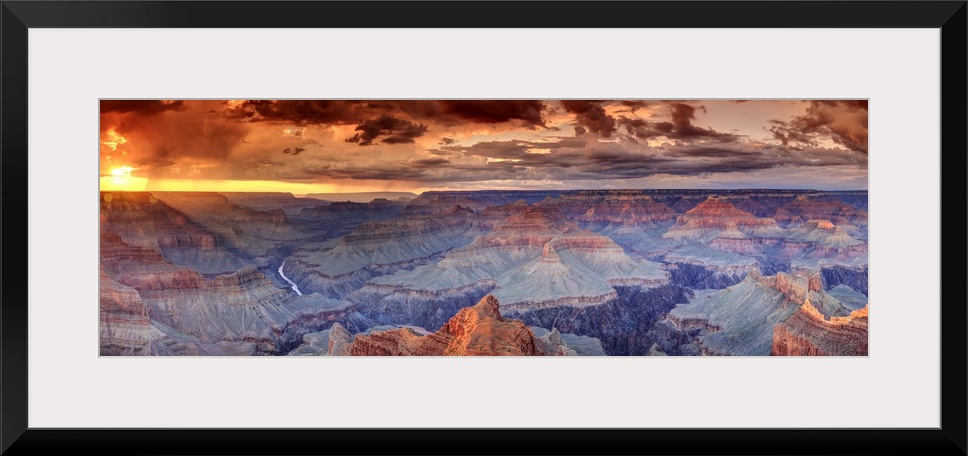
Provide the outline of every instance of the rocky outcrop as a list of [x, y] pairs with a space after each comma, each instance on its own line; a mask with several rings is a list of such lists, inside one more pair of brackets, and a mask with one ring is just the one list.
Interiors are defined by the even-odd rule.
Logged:
[[677, 212], [665, 204], [655, 201], [641, 190], [586, 190], [577, 192], [566, 192], [557, 197], [549, 197], [537, 204], [543, 207], [552, 207], [571, 219], [579, 221], [586, 226], [604, 227], [610, 225], [633, 225], [650, 227], [670, 225], [677, 218]]
[[607, 356], [601, 343], [597, 338], [567, 333], [560, 333], [556, 327], [550, 331], [541, 327], [532, 326], [531, 328], [536, 337], [539, 351], [548, 354], [564, 354], [568, 356]]
[[577, 352], [569, 348], [562, 338], [560, 332], [558, 332], [557, 328], [553, 328], [550, 332], [534, 339], [537, 347], [537, 351], [541, 353], [553, 356], [576, 356]]
[[428, 335], [422, 335], [410, 328], [404, 328], [385, 331], [376, 331], [368, 335], [357, 335], [347, 345], [345, 332], [330, 330], [330, 354], [346, 354], [354, 356], [532, 356], [545, 354], [538, 350], [535, 338], [530, 328], [520, 321], [508, 319], [501, 316], [497, 299], [490, 295], [485, 297], [475, 305], [461, 310], [438, 331]]
[[666, 328], [668, 341], [657, 340], [666, 353], [689, 351], [712, 355], [733, 355], [762, 356], [770, 354], [774, 326], [794, 313], [805, 299], [813, 300], [820, 311], [829, 316], [846, 316], [851, 310], [841, 302], [823, 291], [821, 277], [817, 271], [798, 270], [791, 273], [780, 272], [772, 276], [764, 276], [754, 269], [742, 282], [722, 290], [706, 290], [698, 292], [690, 302], [678, 306], [670, 312], [667, 318], [672, 327]]
[[147, 310], [137, 290], [119, 283], [110, 278], [102, 270], [100, 276], [100, 297], [99, 301], [100, 311], [100, 355], [137, 355], [144, 354], [151, 340], [161, 337], [161, 333], [151, 325]]
[[780, 272], [773, 276], [760, 276], [758, 272], [753, 272], [751, 276], [759, 282], [777, 290], [784, 296], [787, 302], [794, 303], [800, 303], [807, 299], [809, 292], [820, 292], [823, 290], [821, 277], [818, 271], [805, 271], [797, 275]]
[[836, 225], [850, 225], [860, 227], [867, 227], [867, 215], [866, 211], [845, 203], [833, 195], [798, 195], [794, 200], [778, 208], [772, 216], [781, 227], [796, 227], [811, 220], [827, 220]]
[[671, 239], [690, 240], [710, 240], [716, 237], [739, 238], [748, 236], [763, 237], [779, 236], [782, 232], [774, 220], [769, 218], [761, 218], [736, 208], [726, 200], [710, 195], [707, 199], [677, 218], [676, 223], [670, 227], [662, 237]]
[[773, 328], [773, 339], [771, 355], [776, 356], [868, 356], [868, 306], [853, 312], [847, 317], [825, 317], [807, 299], [800, 309], [788, 318]]

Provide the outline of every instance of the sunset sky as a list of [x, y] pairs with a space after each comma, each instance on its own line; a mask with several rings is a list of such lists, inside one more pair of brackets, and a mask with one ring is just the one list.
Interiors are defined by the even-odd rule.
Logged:
[[315, 100], [262, 101], [258, 100], [102, 100], [100, 118], [100, 190], [226, 191], [343, 192], [508, 189], [695, 188], [767, 188], [866, 189], [868, 170], [868, 101], [730, 100], [626, 101], [437, 100], [337, 101]]

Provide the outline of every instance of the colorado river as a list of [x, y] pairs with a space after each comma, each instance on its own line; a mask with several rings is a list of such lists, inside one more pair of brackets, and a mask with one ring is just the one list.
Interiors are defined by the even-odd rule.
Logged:
[[287, 260], [284, 260], [278, 269], [278, 272], [281, 278], [285, 280], [289, 284], [296, 294], [301, 296], [302, 294], [295, 283], [290, 280], [283, 272], [283, 268]]

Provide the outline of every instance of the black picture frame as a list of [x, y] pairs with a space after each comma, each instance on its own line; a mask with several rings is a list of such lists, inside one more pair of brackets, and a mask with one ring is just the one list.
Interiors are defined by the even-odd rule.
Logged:
[[[0, 349], [0, 396], [2, 400], [0, 451], [4, 454], [233, 454], [422, 453], [505, 454], [509, 453], [618, 454], [630, 450], [636, 454], [966, 454], [966, 310], [963, 284], [965, 279], [966, 168], [966, 0], [952, 1], [886, 1], [750, 2], [737, 1], [548, 3], [536, 2], [219, 2], [3, 1], [0, 16], [2, 27], [2, 68], [0, 114], [2, 133], [2, 216], [2, 285]], [[937, 429], [450, 429], [354, 429], [350, 430], [266, 429], [28, 429], [27, 425], [27, 276], [22, 265], [27, 263], [27, 30], [36, 27], [72, 28], [77, 27], [242, 27], [603, 27], [902, 28], [941, 28], [942, 146], [942, 245], [942, 302], [941, 427]]]

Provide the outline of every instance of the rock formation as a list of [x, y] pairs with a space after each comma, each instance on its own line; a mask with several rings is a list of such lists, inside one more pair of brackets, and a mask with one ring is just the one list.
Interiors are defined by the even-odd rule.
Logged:
[[[531, 356], [547, 354], [538, 350], [536, 339], [530, 328], [520, 321], [501, 317], [498, 300], [488, 295], [475, 305], [461, 310], [438, 331], [428, 335], [421, 335], [412, 329], [406, 328], [374, 332], [368, 335], [358, 335], [347, 343], [348, 333], [341, 328], [330, 331], [330, 355], [372, 356]], [[557, 354], [564, 354], [560, 346], [554, 348]], [[542, 346], [551, 347], [550, 343]]]
[[[773, 348], [774, 329], [785, 332], [790, 351], [833, 352], [820, 337], [830, 326], [833, 335], [854, 330], [840, 321], [868, 304], [867, 192], [827, 192], [808, 190], [636, 190], [432, 191], [404, 201], [390, 195], [327, 195], [327, 201], [281, 193], [102, 192], [100, 204], [101, 310], [101, 348], [104, 355], [281, 354], [305, 355], [349, 352], [359, 338], [361, 353], [378, 352], [482, 350], [450, 324], [488, 295], [500, 302], [499, 318], [519, 320], [530, 328], [536, 353], [591, 355], [768, 355]], [[810, 309], [800, 309], [807, 299], [823, 320], [806, 320]]]
[[774, 220], [769, 218], [761, 218], [736, 208], [726, 200], [711, 196], [704, 201], [677, 218], [676, 222], [663, 236], [664, 238], [694, 240], [705, 239], [711, 240], [716, 237], [737, 238], [743, 238], [750, 236], [766, 237], [782, 233]]
[[815, 308], [809, 300], [805, 300], [800, 309], [782, 322], [774, 326], [771, 355], [776, 356], [866, 356], [868, 352], [868, 306], [852, 312], [848, 317], [826, 317]]
[[[820, 274], [816, 271], [797, 271], [793, 274], [780, 272], [773, 276], [763, 276], [757, 271], [753, 271], [740, 283], [722, 290], [709, 290], [699, 293], [688, 303], [679, 305], [668, 314], [667, 319], [678, 330], [691, 336], [678, 341], [679, 344], [690, 343], [695, 339], [704, 354], [769, 355], [773, 337], [773, 327], [800, 309], [800, 303], [807, 299], [814, 300], [826, 315], [843, 316], [850, 314], [850, 308], [824, 291]], [[665, 346], [666, 351], [676, 351], [675, 347]]]

